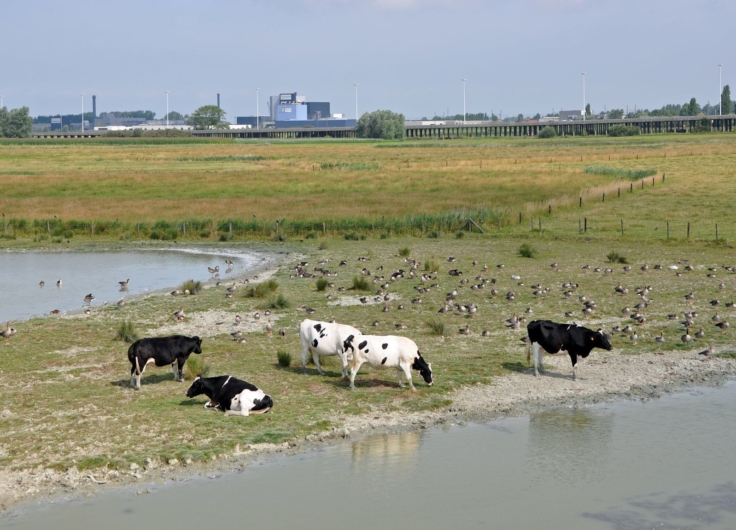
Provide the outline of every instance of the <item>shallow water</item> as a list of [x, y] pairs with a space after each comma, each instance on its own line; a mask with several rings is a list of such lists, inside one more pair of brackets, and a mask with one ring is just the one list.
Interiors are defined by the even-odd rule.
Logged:
[[[0, 321], [24, 319], [36, 315], [48, 314], [51, 310], [75, 311], [87, 306], [83, 298], [90, 293], [96, 298], [91, 302], [92, 307], [152, 291], [174, 287], [189, 279], [202, 281], [213, 278], [206, 268], [219, 266], [222, 280], [255, 268], [263, 260], [261, 255], [245, 252], [215, 252], [184, 250], [141, 250], [137, 251], [43, 252], [0, 252]], [[234, 262], [234, 268], [226, 274], [226, 256]], [[121, 289], [118, 282], [130, 279], [128, 289]], [[62, 288], [57, 288], [56, 281], [62, 278]], [[45, 287], [38, 286], [43, 279]]]
[[733, 456], [733, 436], [736, 431], [736, 383], [721, 389], [703, 389], [646, 403], [625, 403], [582, 409], [563, 409], [476, 425], [424, 432], [382, 435], [251, 466], [241, 473], [152, 488], [149, 495], [135, 495], [135, 490], [112, 492], [87, 500], [23, 508], [0, 519], [0, 528], [67, 530], [83, 528], [127, 529], [156, 527], [161, 529], [249, 527], [258, 528], [411, 528], [432, 529], [464, 528], [645, 529], [736, 529], [736, 461]]

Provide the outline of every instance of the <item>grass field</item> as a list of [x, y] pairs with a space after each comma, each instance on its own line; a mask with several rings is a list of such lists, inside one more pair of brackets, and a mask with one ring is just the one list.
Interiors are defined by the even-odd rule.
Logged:
[[[275, 397], [274, 413], [232, 422], [202, 408], [203, 401], [185, 399], [186, 384], [174, 383], [169, 369], [148, 370], [139, 393], [128, 388], [127, 344], [112, 340], [120, 323], [130, 320], [140, 332], [171, 324], [171, 313], [182, 304], [188, 315], [215, 310], [250, 315], [269, 301], [237, 293], [227, 300], [222, 286], [188, 297], [154, 296], [72, 318], [44, 318], [14, 323], [18, 335], [0, 343], [0, 383], [14, 391], [3, 393], [3, 436], [0, 445], [0, 466], [7, 468], [126, 468], [131, 462], [171, 458], [203, 460], [232, 451], [235, 444], [284, 441], [324, 431], [350, 415], [396, 410], [429, 410], [448, 405], [451, 391], [525, 368], [526, 350], [502, 321], [531, 307], [533, 318], [584, 321], [577, 297], [563, 297], [562, 282], [579, 282], [578, 292], [599, 303], [590, 327], [631, 322], [621, 317], [621, 308], [639, 303], [633, 288], [651, 284], [653, 299], [637, 346], [622, 334], [614, 334], [613, 345], [624, 354], [698, 347], [680, 343], [681, 326], [666, 315], [688, 309], [682, 295], [695, 290], [698, 319], [693, 332], [703, 325], [707, 340], [728, 351], [733, 349], [732, 332], [722, 334], [711, 324], [709, 299], [721, 298], [721, 317], [729, 319], [735, 310], [723, 306], [736, 297], [736, 276], [721, 267], [736, 264], [733, 252], [736, 144], [730, 135], [609, 139], [429, 142], [153, 143], [0, 143], [0, 209], [10, 218], [27, 220], [23, 230], [11, 224], [4, 248], [104, 245], [120, 239], [149, 239], [124, 223], [146, 223], [151, 231], [156, 221], [210, 220], [214, 227], [178, 235], [185, 243], [218, 238], [224, 219], [263, 222], [256, 237], [273, 238], [275, 220], [333, 222], [328, 234], [300, 232], [281, 223], [287, 241], [260, 243], [270, 249], [295, 253], [275, 278], [290, 307], [272, 310], [286, 337], [249, 334], [247, 344], [234, 343], [227, 332], [205, 339], [203, 356], [212, 374], [230, 373], [254, 382]], [[327, 376], [301, 375], [298, 324], [306, 315], [300, 306], [315, 308], [314, 318], [350, 323], [369, 333], [406, 335], [415, 340], [436, 372], [435, 386], [429, 388], [415, 377], [418, 393], [397, 389], [394, 373], [360, 370], [355, 393], [348, 390], [335, 359], [326, 361]], [[428, 294], [417, 296], [418, 278], [391, 283], [391, 311], [383, 314], [381, 304], [334, 305], [335, 300], [363, 296], [347, 289], [363, 267], [382, 275], [406, 266], [405, 255], [439, 271]], [[66, 221], [121, 223], [92, 238], [79, 229], [69, 244], [59, 235], [44, 240], [45, 225], [34, 221], [56, 216]], [[334, 287], [319, 291], [315, 279], [291, 278], [287, 267], [302, 259], [338, 272]], [[437, 314], [449, 290], [460, 289], [459, 301], [479, 306], [476, 318]], [[462, 212], [496, 212], [484, 219], [485, 234], [458, 232], [464, 218]], [[383, 230], [369, 228], [383, 217], [412, 221], [382, 239]], [[634, 269], [628, 273], [605, 261], [611, 250], [625, 256]], [[676, 277], [666, 266], [686, 258], [697, 270]], [[642, 185], [620, 170], [656, 169]], [[497, 279], [497, 285], [471, 290], [477, 276]], [[548, 295], [536, 299], [529, 287], [537, 282], [552, 289]], [[462, 286], [447, 271], [458, 267], [471, 282]], [[292, 367], [279, 367], [277, 352], [291, 353]], [[425, 220], [447, 218], [451, 224], [421, 227], [422, 214]], [[623, 297], [612, 290], [621, 281], [632, 293]], [[644, 263], [665, 265], [664, 270], [641, 272]], [[578, 233], [578, 220], [588, 218], [588, 233]], [[519, 256], [522, 243], [531, 247], [533, 258]], [[344, 238], [353, 225], [363, 227], [353, 239]], [[581, 267], [613, 267], [611, 275]], [[652, 339], [662, 331], [668, 341], [661, 346]], [[588, 167], [609, 167], [614, 172], [584, 171]], [[511, 289], [518, 295], [512, 303], [503, 297]], [[467, 322], [471, 336], [457, 333]], [[686, 240], [686, 223], [691, 222], [691, 239]], [[249, 235], [243, 230], [228, 245]], [[523, 287], [509, 276], [520, 274]], [[707, 267], [717, 268], [711, 279]], [[715, 242], [715, 223], [721, 239]]]
[[[0, 142], [0, 211], [6, 214], [11, 233], [38, 235], [66, 223], [56, 236], [92, 234], [90, 222], [96, 221], [96, 234], [123, 235], [128, 238], [148, 237], [156, 222], [165, 222], [182, 232], [182, 221], [208, 228], [187, 231], [186, 238], [215, 239], [234, 221], [234, 237], [267, 237], [275, 235], [275, 221], [280, 221], [280, 234], [299, 238], [324, 227], [331, 232], [355, 230], [400, 233], [456, 232], [468, 215], [501, 230], [515, 231], [542, 213], [544, 230], [562, 234], [577, 232], [577, 218], [589, 214], [591, 230], [619, 230], [622, 218], [630, 235], [653, 236], [654, 227], [674, 222], [673, 234], [682, 235], [681, 225], [690, 221], [693, 238], [709, 238], [717, 222], [725, 238], [736, 228], [724, 206], [736, 200], [736, 189], [733, 185], [736, 146], [731, 135], [698, 136], [660, 136], [629, 138], [587, 138], [501, 141], [476, 140], [413, 142], [312, 141], [273, 143], [260, 142], [142, 141], [112, 139], [96, 143]], [[653, 173], [657, 184], [653, 189], [647, 175], [644, 191], [635, 176]], [[630, 198], [625, 194], [633, 182], [635, 188]], [[617, 201], [619, 187], [627, 200]], [[582, 196], [584, 209], [577, 209]]]

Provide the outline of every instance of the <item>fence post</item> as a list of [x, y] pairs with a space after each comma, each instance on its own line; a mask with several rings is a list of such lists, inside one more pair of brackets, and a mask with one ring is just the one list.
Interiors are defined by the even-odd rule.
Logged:
[[671, 238], [670, 237], [670, 232], [669, 221], [666, 222], [667, 232], [667, 239]]
[[279, 237], [279, 222], [277, 219], [276, 224], [276, 236]]
[[621, 220], [621, 233], [623, 237], [624, 234], [624, 222], [622, 218]]
[[621, 191], [620, 185], [618, 188], [618, 197], [620, 197]]
[[641, 180], [642, 188], [643, 190], [644, 188], [644, 179]]
[[719, 238], [718, 235], [718, 225], [716, 222], [715, 226], [716, 240], [717, 242]]
[[323, 220], [322, 226], [323, 224], [323, 235], [326, 235], [326, 224]]
[[633, 192], [633, 183], [634, 182], [630, 183], [630, 193]]
[[91, 224], [91, 235], [94, 235], [94, 221], [92, 221]]
[[602, 202], [605, 202], [605, 191], [602, 196]]
[[584, 232], [587, 233], [587, 217], [585, 217], [584, 220]]
[[186, 224], [187, 223], [183, 222], [182, 227], [182, 231], [184, 236], [186, 236]]
[[3, 218], [4, 230], [4, 235], [7, 235], [7, 222], [5, 214], [4, 213], [2, 214]]
[[656, 185], [655, 184], [655, 177], [652, 177], [652, 186]]
[[579, 199], [579, 207], [582, 207], [582, 196], [580, 196]]
[[578, 220], [578, 230], [579, 234], [582, 233], [582, 222], [580, 218]]
[[521, 225], [522, 219], [522, 212], [519, 212], [519, 222]]
[[51, 222], [47, 221], [47, 233], [51, 234], [50, 233], [50, 223]]
[[542, 222], [541, 215], [538, 219], [539, 230], [540, 234], [542, 231]]
[[691, 237], [690, 236], [690, 222], [688, 222], [687, 225], [687, 238]]
[[666, 177], [666, 175], [667, 174], [663, 173], [662, 178], [662, 182], [664, 182]]
[[140, 233], [140, 224], [141, 223], [137, 222], [136, 227], [137, 233]]
[[229, 225], [229, 233], [232, 234], [232, 222], [230, 222]]

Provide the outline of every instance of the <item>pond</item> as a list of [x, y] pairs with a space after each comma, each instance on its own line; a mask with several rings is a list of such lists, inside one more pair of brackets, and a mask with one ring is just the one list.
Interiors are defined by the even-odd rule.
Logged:
[[[250, 466], [243, 472], [151, 488], [151, 494], [136, 495], [134, 490], [109, 492], [91, 499], [21, 508], [0, 518], [0, 528], [74, 530], [81, 528], [121, 529], [154, 527], [162, 529], [251, 527], [256, 528], [418, 528], [425, 529], [472, 528], [647, 529], [651, 528], [736, 529], [736, 459], [732, 458], [736, 415], [736, 383], [720, 389], [699, 389], [645, 403], [626, 402], [580, 409], [559, 409], [528, 416], [446, 429], [375, 436]], [[241, 421], [247, 430], [247, 418], [221, 421]]]
[[[234, 276], [243, 276], [263, 265], [269, 259], [264, 255], [244, 250], [170, 250], [153, 249], [129, 251], [0, 252], [0, 322], [23, 319], [47, 314], [55, 308], [63, 312], [78, 311], [89, 305], [93, 307], [152, 291], [173, 288], [190, 279], [202, 281], [214, 278], [207, 268], [219, 267], [219, 277], [224, 281]], [[89, 293], [95, 297], [90, 304], [85, 303], [85, 297]], [[234, 263], [230, 270], [225, 262], [226, 257]], [[127, 279], [129, 283], [125, 289], [118, 283]], [[56, 286], [61, 278], [61, 287]]]

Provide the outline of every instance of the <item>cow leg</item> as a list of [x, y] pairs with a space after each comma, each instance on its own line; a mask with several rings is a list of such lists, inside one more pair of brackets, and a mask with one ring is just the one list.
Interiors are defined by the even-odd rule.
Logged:
[[[351, 367], [350, 374], [350, 386], [351, 390], [355, 390], [354, 381], [356, 375], [360, 368], [363, 362], [357, 361], [357, 359], [355, 359]], [[354, 354], [354, 358], [358, 356]]]
[[252, 403], [248, 404], [243, 404], [239, 397], [237, 396], [231, 400], [231, 405], [230, 409], [225, 412], [225, 416], [234, 416], [232, 415], [249, 417], [249, 406], [252, 406]]
[[[412, 379], [411, 369], [411, 365], [407, 364], [402, 364], [400, 369], [403, 370], [405, 376], [409, 384], [409, 386], [412, 391], [416, 390], [413, 384]], [[404, 386], [402, 385], [401, 384], [401, 375], [399, 375], [400, 386]]]
[[398, 369], [397, 367], [398, 383], [400, 388], [403, 388], [404, 386], [402, 379], [403, 370], [400, 366]]
[[134, 366], [131, 370], [131, 385], [134, 389], [139, 390], [141, 389], [140, 381], [141, 375], [145, 369], [147, 362], [141, 369], [140, 363], [138, 357], [136, 357]]
[[304, 348], [303, 346], [302, 351], [302, 373], [306, 375], [306, 365], [309, 353], [311, 352], [310, 348]]
[[175, 362], [171, 364], [172, 368], [172, 369], [174, 376], [175, 381], [179, 381], [179, 372], [178, 367], [176, 362]]
[[318, 372], [320, 375], [324, 375], [324, 372], [321, 367], [319, 358], [319, 354], [315, 351], [313, 351], [313, 360], [317, 368]]
[[341, 363], [341, 367], [343, 379], [347, 378], [348, 376], [346, 355], [343, 349], [339, 349], [338, 351], [338, 355], [340, 359]]
[[178, 379], [179, 383], [184, 381], [183, 373], [183, 369], [186, 362], [186, 359], [184, 359], [180, 358], [179, 360], [178, 358]]
[[573, 368], [572, 377], [573, 380], [576, 380], [577, 357], [577, 355], [572, 353], [571, 353], [570, 354]]
[[534, 370], [535, 376], [539, 377], [539, 372], [540, 368], [544, 374], [544, 368], [541, 362], [541, 346], [536, 342], [532, 343], [533, 355]]

